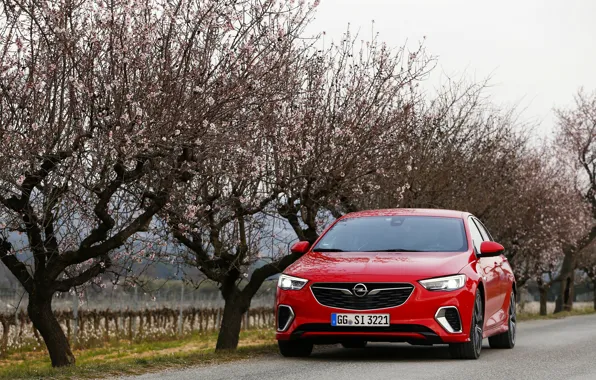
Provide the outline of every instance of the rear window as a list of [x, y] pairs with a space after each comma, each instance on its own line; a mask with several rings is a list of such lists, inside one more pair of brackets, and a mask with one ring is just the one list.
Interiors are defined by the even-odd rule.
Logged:
[[468, 249], [463, 220], [458, 218], [423, 216], [382, 216], [380, 217], [365, 217], [344, 219], [335, 224], [322, 238], [313, 250], [317, 251], [358, 252], [366, 251], [375, 252], [385, 251], [406, 252], [462, 252]]

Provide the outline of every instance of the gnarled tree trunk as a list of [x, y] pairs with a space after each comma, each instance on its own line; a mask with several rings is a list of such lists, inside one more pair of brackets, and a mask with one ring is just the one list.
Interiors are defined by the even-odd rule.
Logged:
[[218, 338], [216, 346], [216, 350], [223, 350], [236, 349], [238, 345], [240, 332], [242, 324], [242, 316], [249, 310], [251, 299], [252, 298], [235, 289], [231, 294], [224, 297], [225, 303], [221, 327], [219, 331]]
[[28, 314], [34, 326], [40, 333], [48, 350], [53, 367], [60, 367], [75, 365], [75, 358], [73, 354], [68, 340], [53, 312], [51, 307], [52, 295], [40, 295], [30, 294], [28, 309]]
[[[0, 324], [1, 322], [3, 328], [3, 332], [2, 337], [0, 341], [0, 357], [3, 357], [6, 353], [6, 352], [8, 345], [9, 333], [10, 325], [7, 319], [3, 317], [0, 317]], [[595, 307], [596, 305], [596, 300], [595, 302]]]
[[592, 277], [591, 279], [593, 284], [593, 305], [595, 311], [596, 309], [596, 277]]
[[562, 311], [571, 311], [573, 307], [574, 295], [574, 291], [576, 260], [575, 249], [569, 247], [564, 250], [564, 257], [560, 274], [557, 281], [560, 285], [560, 292], [556, 300], [555, 313], [558, 313]]
[[547, 294], [548, 288], [544, 286], [543, 286], [539, 288], [540, 298], [540, 315], [544, 316], [547, 315]]

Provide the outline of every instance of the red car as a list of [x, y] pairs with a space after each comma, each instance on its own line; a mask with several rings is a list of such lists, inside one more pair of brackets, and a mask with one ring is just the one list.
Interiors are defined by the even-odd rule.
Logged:
[[503, 255], [504, 247], [495, 242], [483, 224], [471, 214], [457, 211], [420, 209], [390, 209], [351, 213], [335, 221], [312, 246], [303, 240], [292, 247], [292, 251], [305, 254], [279, 276], [276, 300], [277, 339], [281, 355], [289, 357], [309, 356], [315, 344], [341, 344], [347, 348], [363, 348], [369, 342], [406, 342], [416, 345], [448, 344], [452, 358], [475, 359], [480, 355], [483, 338], [488, 338], [491, 348], [514, 348], [516, 325], [515, 299], [516, 287], [511, 267]]

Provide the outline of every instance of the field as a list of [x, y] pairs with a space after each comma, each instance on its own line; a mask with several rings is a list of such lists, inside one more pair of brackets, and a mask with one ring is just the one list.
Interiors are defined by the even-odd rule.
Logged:
[[[98, 290], [88, 289], [82, 294], [60, 294], [53, 300], [53, 307], [58, 319], [74, 348], [86, 348], [99, 347], [116, 339], [131, 342], [149, 342], [167, 339], [177, 339], [197, 333], [217, 331], [219, 327], [223, 309], [223, 301], [218, 290], [213, 284], [205, 283], [197, 288], [189, 286], [179, 281], [155, 282], [145, 287], [112, 287]], [[32, 326], [26, 314], [27, 297], [23, 290], [18, 288], [0, 289], [0, 356], [5, 356], [13, 352], [39, 350], [44, 346], [37, 332]], [[250, 311], [243, 321], [243, 329], [262, 328], [274, 326], [273, 306], [275, 286], [275, 282], [266, 282], [253, 300]]]
[[[180, 309], [161, 308], [157, 309], [131, 310], [80, 310], [75, 314], [72, 310], [56, 312], [57, 317], [74, 348], [85, 348], [100, 347], [107, 343], [126, 341], [130, 343], [149, 342], [178, 339], [195, 334], [203, 334], [218, 331], [221, 321], [223, 309], [219, 308], [206, 309], [192, 308]], [[39, 335], [30, 322], [25, 312], [21, 310], [16, 315], [7, 313], [0, 314], [0, 324], [3, 328], [0, 343], [0, 358], [15, 352], [35, 351], [43, 349], [43, 342]], [[274, 328], [274, 313], [273, 308], [251, 308], [243, 319], [242, 330]]]
[[232, 352], [223, 352], [215, 353], [216, 332], [194, 333], [182, 338], [150, 342], [142, 342], [114, 341], [92, 349], [79, 349], [74, 351], [77, 361], [76, 367], [64, 369], [52, 369], [46, 354], [43, 350], [15, 352], [4, 358], [0, 358], [0, 379], [31, 379], [112, 378], [120, 375], [131, 374], [138, 374], [170, 368], [177, 368], [243, 359], [276, 352], [277, 348], [274, 344], [273, 329], [255, 329], [241, 332], [239, 350]]

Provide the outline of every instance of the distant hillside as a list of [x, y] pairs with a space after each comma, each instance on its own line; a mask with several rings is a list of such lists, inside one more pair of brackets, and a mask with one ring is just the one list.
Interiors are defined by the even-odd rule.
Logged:
[[[288, 252], [290, 244], [296, 241], [295, 235], [289, 224], [277, 218], [271, 218], [269, 224], [269, 228], [272, 234], [276, 236], [276, 243], [271, 244], [271, 238], [263, 241], [261, 254], [264, 258], [259, 260], [250, 267], [248, 275], [250, 276], [254, 270], [270, 262], [268, 258], [273, 254], [277, 255], [281, 252]], [[133, 272], [138, 273], [141, 271], [145, 276], [157, 279], [181, 279], [185, 273], [195, 280], [199, 280], [204, 277], [197, 269], [189, 268], [184, 268], [184, 272], [180, 270], [177, 265], [164, 262], [162, 263], [155, 263], [148, 267], [147, 262], [142, 262], [133, 264]], [[10, 287], [16, 281], [10, 272], [0, 262], [0, 287]], [[8, 239], [13, 245], [14, 249], [21, 249], [24, 245], [23, 240], [26, 236], [13, 233], [8, 235]], [[169, 243], [165, 248], [169, 253], [176, 254], [181, 248], [176, 244]], [[21, 260], [28, 256], [27, 252], [23, 252], [18, 256]], [[279, 275], [274, 275], [270, 279], [276, 279]], [[146, 235], [143, 237], [146, 241], [150, 237]], [[329, 215], [328, 219], [329, 223], [333, 218]]]

